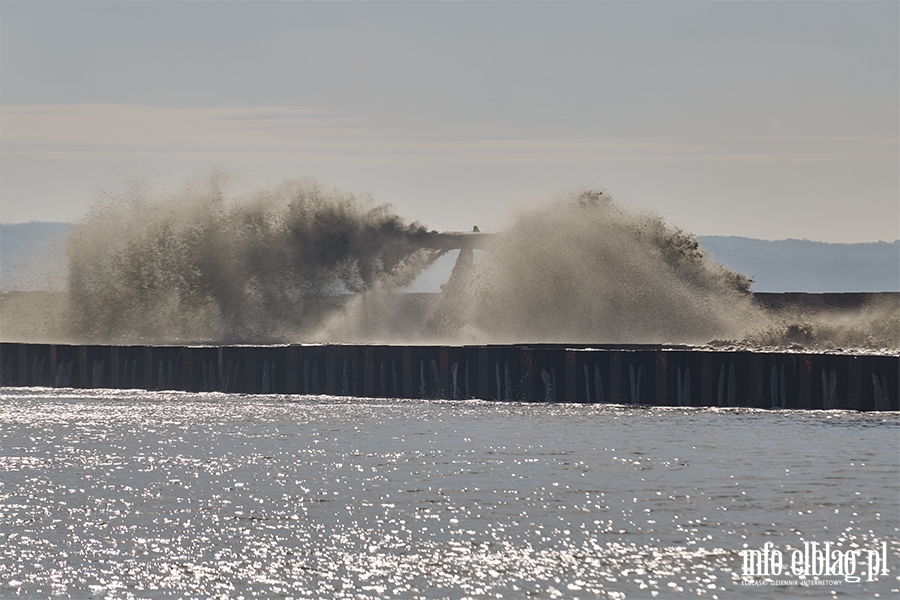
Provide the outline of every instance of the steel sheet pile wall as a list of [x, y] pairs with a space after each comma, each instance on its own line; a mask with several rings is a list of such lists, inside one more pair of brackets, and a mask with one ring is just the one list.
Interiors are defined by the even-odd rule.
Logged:
[[37, 386], [91, 388], [130, 388], [154, 390], [213, 391], [236, 393], [319, 394], [362, 397], [455, 399], [476, 398], [504, 401], [637, 404], [668, 406], [729, 406], [820, 409], [897, 410], [900, 397], [900, 356], [725, 351], [719, 352], [664, 346], [573, 347], [560, 345], [414, 346], [341, 345], [139, 347], [135, 346], [82, 346], [5, 343], [0, 344], [0, 383], [4, 386]]

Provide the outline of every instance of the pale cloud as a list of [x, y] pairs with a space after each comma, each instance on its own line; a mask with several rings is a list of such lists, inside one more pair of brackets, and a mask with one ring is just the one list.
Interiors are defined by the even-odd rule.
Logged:
[[564, 188], [601, 187], [617, 198], [651, 208], [700, 233], [853, 241], [897, 238], [900, 215], [898, 3], [616, 2], [410, 2], [404, 3], [256, 2], [0, 2], [2, 85], [0, 92], [0, 191], [3, 222], [78, 219], [96, 199], [127, 180], [166, 190], [213, 170], [231, 173], [247, 190], [295, 177], [311, 177], [394, 204], [401, 213], [446, 230], [499, 222], [521, 202], [539, 202]]
[[350, 167], [427, 167], [478, 164], [518, 165], [587, 162], [709, 163], [808, 160], [898, 160], [898, 138], [867, 136], [712, 136], [684, 139], [668, 137], [599, 136], [567, 127], [537, 129], [532, 127], [413, 127], [408, 124], [349, 116], [313, 107], [202, 107], [182, 108], [104, 104], [1, 106], [2, 128], [0, 138], [5, 156], [42, 160], [99, 159], [129, 160], [162, 159], [259, 162]]

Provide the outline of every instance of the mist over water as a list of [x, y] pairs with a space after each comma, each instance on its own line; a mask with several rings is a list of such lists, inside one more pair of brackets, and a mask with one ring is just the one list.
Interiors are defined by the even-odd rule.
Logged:
[[[395, 213], [392, 207], [309, 180], [295, 180], [245, 195], [231, 195], [223, 177], [214, 174], [167, 195], [149, 193], [140, 184], [103, 197], [71, 232], [67, 241], [69, 273], [64, 305], [46, 311], [45, 322], [65, 323], [56, 337], [79, 343], [295, 343], [318, 342], [434, 343], [711, 343], [759, 347], [900, 349], [900, 307], [888, 305], [842, 315], [774, 315], [755, 306], [748, 291], [752, 280], [713, 261], [690, 234], [667, 224], [661, 217], [624, 207], [602, 192], [578, 190], [549, 199], [539, 207], [522, 210], [501, 233], [467, 238], [473, 245], [463, 244], [452, 275], [440, 294], [406, 294], [405, 290], [433, 261], [453, 247], [440, 234]], [[6, 303], [3, 314], [8, 319], [15, 309]]]

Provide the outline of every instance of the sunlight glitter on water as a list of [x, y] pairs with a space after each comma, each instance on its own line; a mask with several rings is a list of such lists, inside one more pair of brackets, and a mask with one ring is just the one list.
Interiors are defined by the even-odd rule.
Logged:
[[[688, 596], [726, 599], [736, 593], [759, 597], [893, 595], [898, 587], [899, 418], [897, 414], [507, 404], [483, 402], [370, 401], [356, 399], [33, 389], [0, 390], [0, 594], [116, 597], [333, 597], [337, 598], [588, 597], [631, 598]], [[796, 587], [742, 587], [740, 550], [770, 542], [787, 552], [813, 540], [869, 549], [887, 541], [892, 565], [889, 577], [819, 589]]]

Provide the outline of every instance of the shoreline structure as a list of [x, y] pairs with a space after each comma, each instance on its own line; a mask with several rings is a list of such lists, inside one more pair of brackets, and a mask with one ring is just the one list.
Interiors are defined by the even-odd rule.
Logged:
[[895, 355], [785, 351], [723, 350], [674, 345], [629, 345], [537, 344], [449, 346], [356, 344], [139, 346], [39, 344], [8, 342], [0, 344], [0, 385], [14, 387], [42, 386], [99, 389], [135, 389], [203, 392], [329, 395], [372, 398], [477, 399], [501, 401], [587, 403], [663, 406], [782, 408], [900, 411], [900, 358]]
[[[352, 397], [624, 404], [629, 405], [900, 411], [900, 357], [893, 346], [862, 345], [860, 350], [822, 350], [809, 343], [816, 335], [803, 327], [809, 317], [832, 318], [883, 306], [900, 307], [900, 293], [751, 293], [748, 278], [710, 263], [691, 236], [613, 208], [601, 194], [582, 194], [559, 231], [597, 238], [579, 219], [597, 218], [623, 246], [612, 266], [592, 263], [592, 269], [613, 279], [632, 276], [636, 268], [624, 255], [649, 246], [654, 259], [629, 280], [642, 297], [677, 303], [667, 323], [652, 320], [670, 306], [651, 306], [645, 326], [652, 331], [681, 331], [700, 316], [691, 303], [693, 287], [712, 293], [712, 306], [724, 307], [734, 299], [786, 321], [787, 334], [749, 348], [708, 345], [571, 343], [569, 339], [617, 338], [603, 334], [603, 321], [586, 335], [569, 328], [554, 337], [541, 334], [542, 328], [507, 331], [497, 338], [542, 340], [535, 343], [448, 345], [453, 336], [435, 335], [433, 344], [333, 343], [335, 339], [379, 339], [373, 332], [334, 333], [322, 344], [276, 344], [264, 329], [225, 339], [198, 340], [194, 331], [175, 333], [170, 339], [147, 336], [138, 331], [103, 336], [80, 332], [64, 337], [33, 335], [36, 321], [47, 321], [51, 299], [18, 293], [34, 314], [21, 331], [6, 331], [0, 347], [0, 385], [276, 394], [320, 394]], [[541, 257], [554, 247], [528, 245], [536, 232], [547, 232], [549, 214], [525, 224], [515, 236], [473, 232], [429, 232], [374, 209], [363, 219], [351, 211], [337, 219], [363, 240], [375, 236], [381, 245], [361, 242], [334, 255], [353, 264], [361, 281], [347, 279], [363, 292], [384, 266], [369, 247], [380, 247], [398, 265], [404, 255], [395, 245], [440, 253], [461, 250], [449, 280], [437, 294], [401, 294], [391, 300], [401, 323], [424, 324], [432, 312], [451, 322], [456, 302], [474, 279], [474, 252], [501, 238], [516, 242], [505, 251], [514, 266], [524, 261], [520, 253]], [[211, 299], [229, 308], [232, 319], [254, 308], [269, 309], [291, 289], [274, 277], [259, 307], [252, 303], [230, 278], [212, 268], [207, 278], [192, 283], [201, 291], [217, 282], [227, 286]], [[88, 277], [70, 317], [105, 322], [107, 312], [124, 304], [115, 285], [102, 303], [89, 283], [109, 281], [95, 253], [90, 247], [83, 266], [96, 276]], [[503, 297], [519, 297], [531, 290], [543, 293], [520, 306], [512, 322], [530, 323], [557, 300], [558, 290], [513, 268]], [[537, 270], [539, 275], [579, 272], [566, 262], [567, 250]], [[301, 189], [293, 204], [328, 215], [315, 194]], [[322, 265], [328, 282], [342, 281], [341, 261]], [[620, 293], [604, 300], [628, 317], [627, 300]], [[592, 289], [577, 289], [583, 311], [594, 307]], [[291, 261], [264, 266], [267, 273], [291, 270]], [[137, 267], [156, 255], [137, 245]], [[196, 270], [198, 256], [187, 252], [180, 266]], [[681, 291], [670, 298], [657, 298], [668, 282]], [[336, 305], [358, 295], [324, 295]], [[173, 282], [161, 279], [155, 289], [171, 291]], [[164, 295], [156, 299], [165, 310], [173, 299]], [[135, 323], [125, 314], [113, 313], [122, 323]], [[314, 242], [292, 230], [291, 235], [307, 244]], [[604, 247], [586, 254], [610, 256]], [[316, 283], [315, 273], [297, 283]], [[150, 264], [167, 274], [166, 264]], [[409, 342], [400, 331], [393, 339]], [[691, 339], [668, 332], [670, 339]], [[293, 225], [313, 226], [297, 218]], [[334, 238], [317, 228], [318, 237]], [[834, 341], [853, 347], [853, 341]]]

